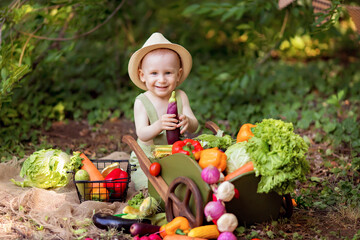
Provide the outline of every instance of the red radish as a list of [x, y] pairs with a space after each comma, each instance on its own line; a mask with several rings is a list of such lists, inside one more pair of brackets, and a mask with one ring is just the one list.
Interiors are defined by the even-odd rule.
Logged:
[[149, 234], [149, 239], [152, 240], [162, 240], [162, 239], [159, 235], [155, 234], [151, 234], [150, 236]]
[[211, 201], [207, 203], [204, 209], [204, 213], [206, 217], [207, 221], [216, 220], [220, 218], [226, 211], [225, 207], [222, 203], [221, 201]]
[[234, 191], [235, 192], [234, 197], [237, 199], [239, 199], [240, 195], [238, 189], [235, 188]]
[[[173, 91], [169, 100], [169, 102], [167, 110], [167, 114], [176, 114], [176, 119], [179, 119], [176, 100], [175, 95], [175, 91]], [[175, 142], [179, 140], [180, 140], [180, 128], [177, 128], [173, 130], [167, 130], [166, 133], [168, 144], [171, 145]]]

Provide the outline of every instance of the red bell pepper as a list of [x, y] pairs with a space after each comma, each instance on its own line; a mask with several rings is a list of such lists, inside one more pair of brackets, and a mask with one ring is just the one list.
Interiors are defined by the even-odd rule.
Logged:
[[106, 187], [110, 192], [110, 197], [113, 198], [120, 198], [124, 192], [126, 187], [126, 184], [128, 180], [128, 176], [127, 172], [119, 168], [117, 168], [113, 170], [106, 176], [105, 181], [106, 179]]
[[190, 139], [186, 139], [184, 140], [175, 142], [172, 147], [172, 154], [178, 153], [182, 153], [188, 155], [193, 158], [195, 153], [200, 151], [204, 149], [203, 148], [200, 143], [201, 142], [194, 140]]

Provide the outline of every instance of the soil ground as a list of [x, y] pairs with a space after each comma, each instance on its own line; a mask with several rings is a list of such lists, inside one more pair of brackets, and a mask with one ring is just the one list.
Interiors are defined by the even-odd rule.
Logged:
[[[264, 223], [246, 228], [239, 239], [248, 239], [250, 235], [256, 237], [263, 239], [353, 239], [360, 227], [359, 213], [349, 213], [342, 211], [330, 210], [324, 211], [299, 208], [295, 207], [291, 219], [285, 219], [270, 223]], [[115, 151], [123, 151], [130, 153], [130, 149], [127, 145], [122, 143], [121, 138], [125, 135], [129, 134], [136, 138], [134, 123], [126, 119], [114, 119], [98, 126], [90, 127], [85, 120], [80, 122], [73, 121], [53, 123], [50, 129], [43, 131], [43, 139], [55, 148], [66, 150], [79, 150], [83, 151], [92, 158], [99, 158]], [[319, 164], [321, 158], [318, 154], [318, 149], [323, 146], [312, 145], [310, 148], [309, 159], [312, 170], [311, 174], [326, 174], [329, 169], [323, 169], [323, 164]], [[314, 192], [322, 190], [314, 188]], [[298, 187], [307, 187], [306, 184]]]

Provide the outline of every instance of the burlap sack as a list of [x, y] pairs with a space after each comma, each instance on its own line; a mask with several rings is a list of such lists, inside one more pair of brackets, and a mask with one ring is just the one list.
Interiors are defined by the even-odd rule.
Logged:
[[[92, 201], [86, 201], [80, 204], [76, 191], [75, 185], [71, 182], [66, 187], [52, 190], [47, 190], [35, 188], [22, 188], [15, 185], [9, 180], [12, 178], [19, 180], [20, 164], [24, 159], [20, 161], [14, 158], [12, 161], [5, 163], [0, 163], [0, 239], [82, 239], [84, 236], [96, 239], [111, 239], [111, 232], [99, 229], [94, 226], [91, 219], [95, 212], [103, 212], [111, 214], [117, 214], [121, 213], [126, 204], [120, 202], [108, 203]], [[121, 152], [115, 152], [103, 158], [105, 159], [120, 159], [129, 158], [128, 154]], [[126, 200], [131, 198], [136, 193], [131, 182]], [[129, 235], [116, 236], [116, 239], [128, 239]]]

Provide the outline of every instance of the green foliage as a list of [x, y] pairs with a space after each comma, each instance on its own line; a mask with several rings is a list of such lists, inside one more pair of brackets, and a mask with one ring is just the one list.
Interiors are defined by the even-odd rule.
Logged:
[[[259, 122], [266, 118], [280, 119], [293, 123], [295, 131], [299, 131], [310, 146], [313, 142], [326, 148], [318, 150], [323, 161], [321, 167], [330, 169], [326, 176], [310, 176], [307, 185], [294, 196], [300, 208], [326, 209], [359, 208], [360, 197], [359, 180], [360, 158], [360, 100], [359, 37], [349, 19], [349, 15], [341, 4], [358, 4], [357, 1], [332, 1], [333, 5], [328, 13], [314, 15], [310, 0], [297, 0], [282, 10], [278, 10], [278, 0], [265, 1], [257, 0], [153, 1], [73, 0], [31, 1], [0, 1], [0, 161], [6, 161], [14, 155], [21, 157], [40, 149], [50, 147], [40, 134], [41, 130], [49, 128], [53, 121], [80, 120], [85, 119], [94, 126], [112, 118], [126, 117], [132, 120], [134, 99], [141, 91], [134, 86], [127, 75], [127, 64], [132, 53], [139, 48], [154, 31], [162, 32], [170, 41], [181, 44], [189, 50], [193, 57], [193, 70], [181, 88], [187, 92], [193, 110], [202, 126], [209, 120], [224, 124], [222, 128], [234, 137], [242, 124]], [[267, 238], [286, 238], [286, 234], [271, 227], [264, 230]], [[246, 238], [258, 237], [260, 233], [250, 228]], [[295, 232], [292, 239], [302, 239], [301, 235]], [[329, 16], [331, 20], [320, 25]]]

